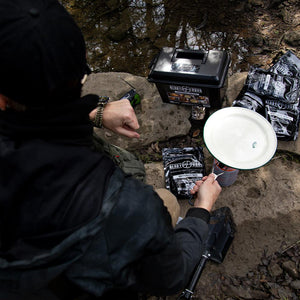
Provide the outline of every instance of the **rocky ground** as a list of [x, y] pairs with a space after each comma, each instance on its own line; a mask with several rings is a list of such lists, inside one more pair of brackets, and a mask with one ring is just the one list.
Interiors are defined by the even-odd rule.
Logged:
[[[226, 206], [231, 208], [237, 228], [235, 239], [222, 265], [208, 262], [197, 286], [193, 298], [202, 300], [215, 299], [271, 299], [292, 300], [300, 299], [300, 186], [300, 144], [299, 139], [295, 142], [279, 142], [276, 154], [268, 164], [256, 170], [240, 171], [236, 182], [231, 186], [224, 188], [215, 208]], [[155, 187], [164, 187], [164, 179], [161, 151], [163, 147], [204, 146], [207, 171], [211, 170], [213, 160], [202, 141], [202, 128], [193, 127], [189, 121], [190, 113], [189, 108], [163, 104], [154, 85], [150, 84], [145, 78], [123, 73], [108, 73], [104, 74], [93, 74], [85, 87], [86, 92], [111, 95], [113, 99], [118, 99], [128, 88], [122, 78], [132, 84], [142, 94], [142, 104], [136, 110], [141, 126], [140, 130], [142, 138], [138, 141], [130, 141], [116, 137], [110, 131], [97, 132], [111, 142], [130, 149], [138, 155], [146, 164], [148, 182]], [[300, 5], [298, 0], [288, 0], [284, 1], [274, 0], [265, 1], [259, 0], [242, 1], [231, 13], [237, 15], [236, 31], [241, 30], [251, 23], [247, 42], [252, 45], [249, 55], [245, 61], [244, 74], [230, 69], [225, 106], [230, 106], [240, 90], [247, 75], [247, 69], [251, 64], [267, 69], [276, 58], [289, 49], [300, 57]], [[218, 19], [224, 27], [232, 25], [235, 19], [227, 17], [230, 11], [226, 11], [222, 16], [218, 15]], [[182, 216], [189, 207], [185, 200], [180, 200]], [[167, 298], [176, 299], [178, 295]]]

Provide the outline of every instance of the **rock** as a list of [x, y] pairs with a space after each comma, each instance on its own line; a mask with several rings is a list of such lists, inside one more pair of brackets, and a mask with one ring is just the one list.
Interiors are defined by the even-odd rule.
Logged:
[[261, 261], [264, 266], [268, 266], [270, 262], [268, 258], [264, 257], [261, 259]]
[[285, 43], [293, 47], [299, 47], [300, 45], [300, 32], [298, 31], [289, 31], [285, 33], [284, 38]]
[[278, 298], [281, 299], [297, 299], [295, 294], [287, 288], [281, 287], [278, 290]]
[[280, 150], [286, 151], [294, 153], [298, 155], [300, 154], [300, 138], [299, 135], [296, 141], [279, 141], [278, 139], [277, 149]]
[[233, 286], [227, 286], [226, 291], [226, 295], [233, 297], [235, 299], [236, 296], [239, 299], [268, 299], [269, 297], [270, 296], [266, 293], [261, 291], [255, 290], [250, 289], [252, 288], [241, 286], [237, 287]]
[[276, 263], [272, 263], [268, 266], [268, 270], [271, 276], [274, 277], [280, 276], [283, 272], [282, 268]]
[[299, 274], [297, 270], [296, 264], [294, 262], [290, 261], [287, 261], [282, 264], [282, 268], [293, 278], [295, 279], [299, 278]]
[[290, 285], [293, 289], [298, 290], [300, 290], [300, 280], [294, 280], [296, 281], [292, 281], [292, 283]]
[[269, 297], [268, 293], [264, 292], [265, 291], [255, 290], [251, 290], [251, 294], [252, 298], [250, 299], [269, 299]]
[[141, 135], [141, 139], [131, 139], [119, 136], [106, 129], [95, 129], [97, 134], [111, 143], [130, 150], [137, 149], [149, 145], [154, 142], [167, 140], [172, 137], [187, 135], [191, 127], [189, 119], [191, 112], [191, 108], [187, 106], [180, 106], [162, 102], [161, 98], [154, 84], [148, 82], [147, 78], [132, 75], [127, 73], [108, 72], [110, 73], [103, 73], [91, 74], [88, 79], [83, 88], [83, 95], [90, 93], [109, 96], [112, 101], [120, 99], [126, 92], [132, 88], [126, 81], [130, 83], [142, 97], [141, 104], [137, 106], [135, 110], [140, 126], [139, 132]]
[[234, 100], [235, 100], [242, 89], [243, 87], [248, 74], [248, 72], [242, 72], [240, 73], [236, 73], [229, 77], [228, 80], [228, 86], [226, 91], [227, 105], [227, 106], [231, 106]]

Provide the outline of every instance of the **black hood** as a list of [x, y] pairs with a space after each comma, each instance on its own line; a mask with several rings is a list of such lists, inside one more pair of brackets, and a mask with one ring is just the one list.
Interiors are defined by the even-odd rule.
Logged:
[[71, 16], [57, 0], [0, 0], [0, 63], [1, 67], [0, 78], [0, 92], [10, 98], [31, 107], [47, 105], [48, 97], [42, 97], [50, 94], [55, 90], [62, 87], [71, 82], [79, 82], [87, 72], [86, 53], [85, 41], [80, 29]]

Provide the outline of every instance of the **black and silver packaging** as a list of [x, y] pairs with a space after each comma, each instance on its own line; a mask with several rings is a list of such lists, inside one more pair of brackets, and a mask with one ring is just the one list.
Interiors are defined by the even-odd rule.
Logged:
[[203, 148], [199, 147], [186, 147], [184, 148], [164, 148], [162, 151], [163, 162], [164, 166], [165, 184], [166, 188], [168, 189], [178, 198], [186, 199], [190, 197], [190, 191], [193, 187], [196, 181], [201, 180], [205, 174], [205, 168]]
[[300, 86], [298, 78], [287, 76], [269, 72], [262, 69], [252, 67], [248, 74], [246, 82], [247, 90], [256, 94], [270, 98], [277, 99], [284, 102], [291, 103], [296, 103], [299, 99], [299, 90]]

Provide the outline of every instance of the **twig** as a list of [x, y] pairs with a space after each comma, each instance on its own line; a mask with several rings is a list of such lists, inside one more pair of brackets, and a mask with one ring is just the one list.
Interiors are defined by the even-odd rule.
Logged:
[[288, 250], [296, 246], [296, 245], [300, 245], [300, 240], [296, 242], [287, 247], [283, 250], [279, 253], [282, 254]]

